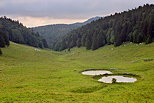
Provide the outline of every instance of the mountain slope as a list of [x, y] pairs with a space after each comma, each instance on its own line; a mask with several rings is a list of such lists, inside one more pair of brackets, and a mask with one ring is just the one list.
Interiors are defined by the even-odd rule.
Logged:
[[87, 24], [92, 22], [93, 21], [100, 19], [100, 17], [93, 17], [95, 18], [90, 18], [90, 19], [82, 23], [66, 24], [60, 24], [50, 25], [42, 26], [31, 28], [34, 32], [37, 32], [43, 37], [47, 40], [48, 44], [50, 47], [51, 48], [53, 47], [53, 43], [54, 43], [61, 37], [65, 35], [71, 31], [80, 27]]
[[45, 48], [43, 47], [47, 48], [48, 46], [45, 39], [44, 39], [37, 33], [32, 32], [31, 30], [22, 25], [23, 24], [18, 22], [20, 21], [15, 21], [10, 19], [10, 18], [5, 17], [1, 17], [0, 20], [0, 47], [5, 47], [5, 45], [9, 45], [9, 40], [17, 43], [24, 44], [36, 47]]
[[128, 42], [140, 43], [144, 42], [146, 43], [150, 43], [154, 41], [154, 6], [153, 4], [149, 5], [148, 4], [143, 6], [141, 6], [135, 9], [127, 11], [125, 11], [121, 13], [115, 13], [115, 15], [112, 15], [95, 21], [82, 27], [75, 30], [74, 30], [63, 37], [57, 41], [54, 45], [54, 50], [62, 50], [74, 47], [79, 47], [83, 46], [87, 48], [88, 49], [92, 49], [94, 50], [107, 44], [115, 44], [113, 45], [118, 46], [125, 42], [130, 41]]

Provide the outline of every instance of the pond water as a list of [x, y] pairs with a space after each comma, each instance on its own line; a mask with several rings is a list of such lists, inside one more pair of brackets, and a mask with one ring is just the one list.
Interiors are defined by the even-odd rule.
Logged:
[[108, 74], [112, 74], [112, 72], [104, 70], [92, 70], [90, 71], [85, 71], [81, 73], [84, 75], [99, 75]]
[[112, 83], [112, 79], [115, 78], [116, 80], [116, 82], [122, 82], [131, 83], [137, 81], [137, 80], [138, 79], [129, 77], [119, 76], [106, 76], [108, 77], [103, 77], [97, 81], [107, 83]]

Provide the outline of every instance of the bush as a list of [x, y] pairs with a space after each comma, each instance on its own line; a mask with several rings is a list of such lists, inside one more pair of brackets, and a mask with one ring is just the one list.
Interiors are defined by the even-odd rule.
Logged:
[[112, 78], [112, 83], [116, 83], [117, 80], [114, 78]]
[[70, 48], [68, 48], [69, 53], [70, 52]]

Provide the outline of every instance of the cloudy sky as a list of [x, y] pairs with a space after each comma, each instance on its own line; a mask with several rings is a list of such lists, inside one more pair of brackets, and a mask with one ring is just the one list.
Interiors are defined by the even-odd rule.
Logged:
[[154, 4], [154, 0], [0, 0], [0, 16], [4, 16], [5, 15], [13, 19], [18, 20], [28, 27], [39, 26], [41, 25], [54, 24], [64, 23], [69, 24], [69, 23], [85, 21], [86, 19], [97, 16], [105, 16], [110, 14], [114, 14], [115, 12], [119, 12], [137, 7], [143, 5], [147, 3], [150, 4]]

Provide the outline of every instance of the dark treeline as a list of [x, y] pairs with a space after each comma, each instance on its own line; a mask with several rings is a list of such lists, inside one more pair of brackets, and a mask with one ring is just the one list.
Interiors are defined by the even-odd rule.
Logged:
[[10, 44], [9, 40], [9, 36], [6, 32], [5, 33], [3, 29], [0, 29], [0, 47], [3, 47], [11, 45]]
[[2, 52], [0, 48], [0, 57], [2, 54]]
[[32, 32], [32, 31], [24, 26], [23, 25], [22, 23], [18, 23], [20, 22], [18, 21], [11, 20], [11, 19], [4, 16], [5, 17], [1, 17], [0, 20], [0, 47], [10, 46], [8, 45], [10, 44], [9, 41], [12, 41], [16, 43], [24, 44], [36, 47], [43, 48], [47, 48], [48, 46], [46, 40], [39, 36], [39, 34], [37, 33]]
[[121, 13], [115, 13], [115, 14], [98, 20], [86, 25], [71, 32], [67, 35], [60, 39], [54, 44], [54, 48], [52, 49], [60, 51], [65, 49], [69, 49], [73, 47], [79, 47], [83, 46], [87, 48], [87, 49], [91, 49], [94, 50], [99, 48], [107, 44], [113, 44], [116, 46], [118, 46], [125, 42], [129, 42], [138, 43], [145, 42], [146, 44], [150, 43], [154, 41], [154, 6], [152, 3], [151, 5], [147, 4], [142, 7], [143, 6], [141, 6], [132, 10], [125, 11]]

